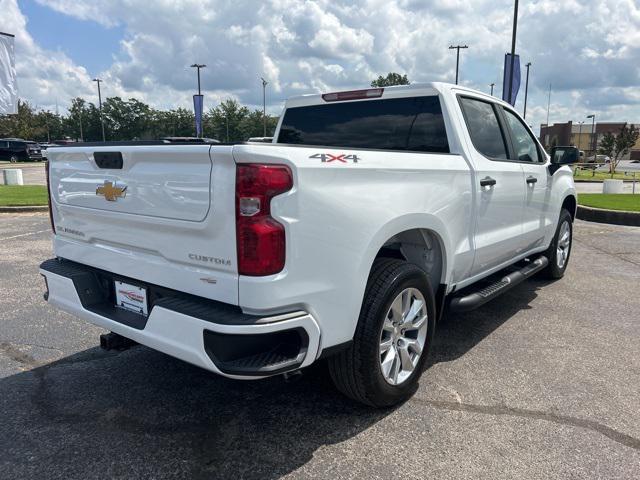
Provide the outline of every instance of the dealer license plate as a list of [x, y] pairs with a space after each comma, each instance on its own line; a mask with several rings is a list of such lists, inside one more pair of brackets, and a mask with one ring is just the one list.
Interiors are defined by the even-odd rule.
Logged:
[[116, 306], [143, 315], [148, 315], [147, 298], [147, 293], [145, 288], [118, 281], [114, 281], [115, 285], [116, 299]]

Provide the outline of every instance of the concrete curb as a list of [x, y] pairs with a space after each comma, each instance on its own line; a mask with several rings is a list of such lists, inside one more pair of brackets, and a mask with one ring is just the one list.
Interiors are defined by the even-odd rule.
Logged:
[[0, 206], [0, 213], [11, 213], [32, 212], [48, 212], [48, 205], [42, 206]]
[[578, 205], [576, 217], [579, 219], [594, 222], [619, 225], [634, 226], [640, 226], [640, 212], [615, 211], [595, 208]]

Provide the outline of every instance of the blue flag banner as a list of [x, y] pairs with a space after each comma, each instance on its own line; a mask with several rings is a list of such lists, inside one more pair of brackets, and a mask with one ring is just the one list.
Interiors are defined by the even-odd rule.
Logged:
[[193, 95], [194, 107], [195, 118], [196, 134], [197, 138], [202, 136], [202, 126], [203, 104], [203, 95], [199, 95], [195, 94], [197, 95]]
[[518, 54], [514, 56], [513, 68], [513, 79], [511, 89], [511, 100], [509, 97], [509, 74], [511, 67], [511, 54], [505, 54], [504, 68], [503, 83], [502, 98], [504, 101], [509, 103], [513, 106], [515, 106], [517, 96], [521, 82], [520, 59]]

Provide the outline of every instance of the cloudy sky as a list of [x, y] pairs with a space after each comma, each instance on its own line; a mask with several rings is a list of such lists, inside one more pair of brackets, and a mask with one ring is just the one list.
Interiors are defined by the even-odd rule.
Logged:
[[[339, 90], [368, 85], [375, 76], [392, 71], [407, 73], [412, 82], [455, 81], [455, 52], [448, 49], [449, 44], [468, 44], [470, 49], [462, 51], [460, 75], [462, 84], [487, 92], [492, 81], [500, 95], [504, 52], [510, 50], [514, 0], [90, 0], [0, 0], [0, 31], [16, 34], [16, 58], [20, 96], [41, 108], [55, 109], [56, 100], [62, 110], [75, 95], [97, 102], [94, 76], [103, 78], [103, 96], [137, 97], [158, 107], [190, 106], [196, 74], [187, 66], [195, 62], [208, 64], [202, 78], [207, 108], [230, 96], [254, 107], [262, 104], [260, 75], [269, 81], [267, 100], [269, 112], [278, 114], [287, 96], [311, 92]], [[517, 49], [523, 63], [532, 62], [527, 120], [537, 127], [546, 120], [548, 87], [552, 85], [550, 122], [586, 120], [585, 115], [595, 112], [599, 120], [640, 122], [640, 0], [520, 0]], [[522, 110], [524, 85], [516, 106]]]

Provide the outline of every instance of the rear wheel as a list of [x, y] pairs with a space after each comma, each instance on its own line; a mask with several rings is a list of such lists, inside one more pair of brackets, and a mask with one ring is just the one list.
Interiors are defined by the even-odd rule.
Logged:
[[572, 219], [571, 215], [566, 209], [562, 209], [557, 227], [556, 232], [546, 255], [549, 261], [547, 268], [543, 272], [546, 277], [552, 279], [558, 279], [563, 277], [569, 261], [572, 243]]
[[371, 406], [382, 407], [394, 405], [408, 398], [415, 390], [425, 364], [433, 335], [435, 322], [435, 303], [432, 289], [425, 273], [414, 265], [401, 260], [384, 258], [376, 260], [372, 269], [365, 293], [363, 304], [351, 347], [329, 359], [329, 369], [334, 383], [339, 390], [352, 399]]

